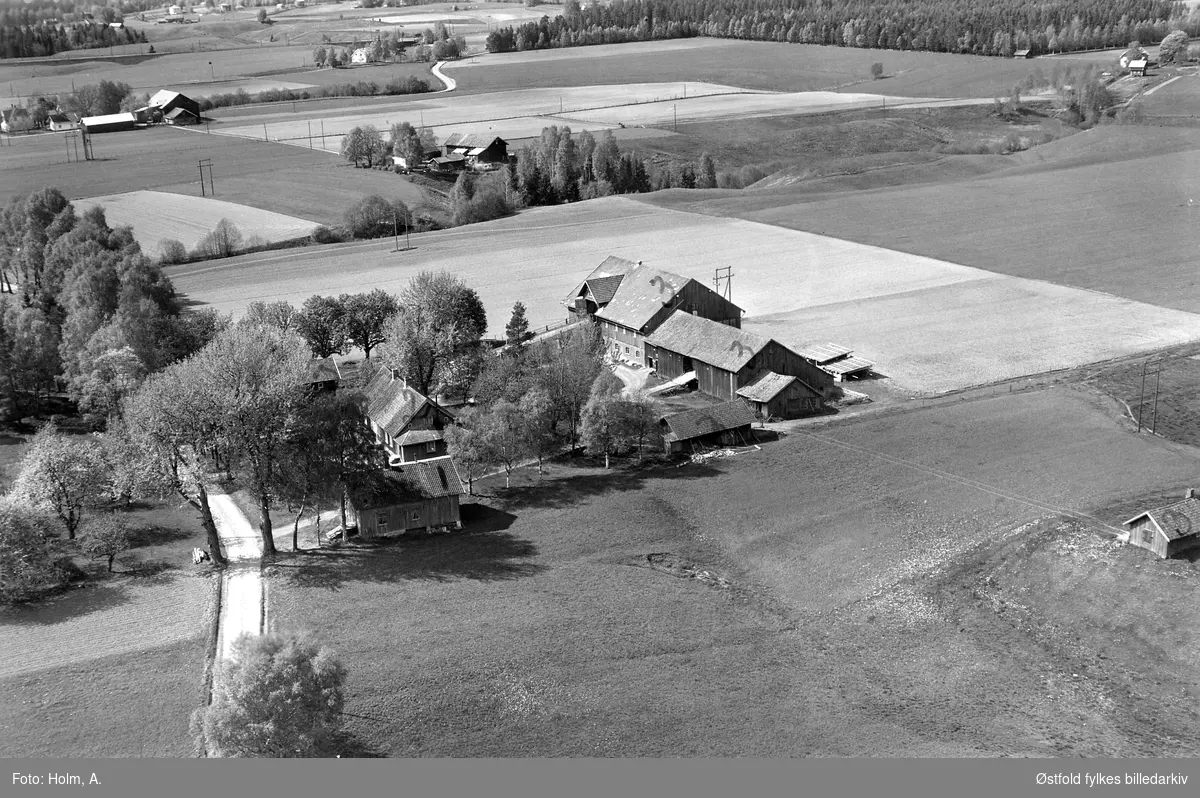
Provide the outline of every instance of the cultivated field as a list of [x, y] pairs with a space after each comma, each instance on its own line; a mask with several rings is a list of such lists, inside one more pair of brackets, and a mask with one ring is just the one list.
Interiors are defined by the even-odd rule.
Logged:
[[1190, 74], [1180, 76], [1152, 89], [1136, 101], [1142, 109], [1145, 116], [1153, 122], [1173, 121], [1178, 122], [1192, 122], [1200, 115], [1200, 75]]
[[481, 294], [495, 334], [515, 301], [525, 302], [533, 327], [563, 319], [562, 298], [609, 253], [638, 260], [709, 283], [715, 267], [734, 264], [733, 299], [747, 311], [746, 327], [796, 347], [833, 339], [878, 362], [879, 371], [902, 388], [915, 391], [942, 391], [1087, 363], [1200, 339], [1200, 316], [1034, 280], [1018, 279], [936, 260], [755, 223], [657, 210], [629, 199], [609, 198], [562, 207], [529, 211], [516, 217], [461, 229], [422, 234], [412, 240], [416, 251], [393, 254], [390, 242], [323, 247], [296, 253], [250, 256], [215, 265], [180, 266], [169, 271], [178, 289], [222, 312], [240, 313], [252, 300], [285, 299], [298, 304], [308, 296], [374, 288], [397, 291], [419, 271], [445, 269], [460, 275]]
[[70, 199], [74, 199], [151, 189], [200, 197], [198, 159], [210, 159], [217, 199], [326, 224], [339, 223], [346, 208], [366, 194], [378, 193], [416, 205], [422, 203], [425, 193], [414, 184], [391, 173], [356, 169], [330, 153], [260, 141], [204, 134], [199, 129], [177, 130], [162, 126], [151, 129], [93, 136], [93, 148], [97, 161], [67, 162], [68, 141], [60, 133], [15, 138], [10, 146], [0, 147], [0, 168], [5, 178], [0, 183], [0, 203], [45, 186], [56, 186]]
[[161, 254], [160, 244], [166, 239], [174, 239], [184, 244], [190, 252], [223, 218], [235, 223], [247, 243], [255, 238], [271, 243], [308, 236], [316, 226], [315, 222], [216, 199], [152, 191], [137, 191], [73, 201], [79, 214], [96, 205], [103, 206], [110, 226], [132, 226], [143, 251], [155, 258]]
[[214, 82], [203, 84], [180, 84], [163, 86], [163, 88], [183, 93], [194, 99], [202, 99], [217, 94], [232, 93], [241, 90], [253, 95], [265, 91], [275, 89], [300, 91], [313, 88], [314, 84], [264, 78], [249, 78], [244, 79]]
[[[1200, 740], [1191, 706], [1177, 697], [1200, 686], [1186, 665], [1200, 630], [1185, 608], [1197, 576], [1186, 564], [1151, 564], [1142, 551], [1114, 548], [1105, 530], [1109, 497], [1129, 499], [1194, 478], [1197, 456], [1121, 432], [1093, 397], [1060, 389], [888, 416], [801, 434], [710, 466], [633, 471], [553, 467], [545, 478], [529, 468], [510, 491], [491, 485], [486, 507], [466, 505], [464, 533], [298, 558], [271, 569], [273, 624], [280, 629], [315, 628], [347, 661], [349, 726], [366, 749], [394, 756], [1191, 756]], [[1100, 512], [1100, 522], [1059, 523], [1060, 511]], [[1160, 616], [1159, 595], [1183, 604]], [[1125, 683], [1132, 666], [1140, 673], [1138, 686]]]
[[[204, 701], [204, 671], [218, 583], [191, 566], [190, 548], [205, 545], [197, 514], [191, 508], [158, 505], [134, 509], [122, 514], [133, 530], [134, 548], [118, 557], [113, 576], [98, 574], [79, 587], [54, 598], [0, 610], [0, 721], [0, 757], [48, 757], [195, 756], [188, 728], [188, 715]], [[91, 563], [89, 569], [103, 571], [102, 563]]]
[[[662, 192], [640, 198], [647, 203], [709, 214], [722, 219], [736, 217], [890, 248], [1016, 276], [1099, 291], [1133, 300], [1200, 313], [1200, 291], [1196, 290], [1194, 255], [1200, 244], [1200, 145], [1188, 129], [1105, 125], [1013, 156], [989, 156], [985, 175], [969, 174], [980, 162], [978, 157], [949, 157], [939, 164], [902, 171], [894, 186], [886, 169], [867, 175], [771, 189], [734, 192]], [[1131, 185], [1154, 186], [1153, 196], [1141, 203], [1128, 203], [1124, 189]], [[908, 180], [927, 181], [931, 176], [943, 179], [910, 186]], [[1009, 168], [996, 170], [997, 161]]]
[[[459, 84], [459, 92], [482, 92], [518, 88], [652, 81], [708, 81], [753, 90], [791, 92], [845, 89], [854, 92], [873, 92], [914, 98], [927, 97], [989, 98], [1007, 93], [1040, 66], [1048, 76], [1053, 66], [1032, 61], [947, 54], [699, 38], [656, 42], [633, 43], [498, 54], [483, 53], [446, 65]], [[885, 79], [872, 82], [869, 69], [875, 61], [884, 64]], [[1081, 68], [1081, 62], [1062, 65]]]
[[[717, 84], [695, 83], [682, 84], [649, 83], [623, 86], [582, 86], [561, 90], [535, 89], [480, 95], [459, 96], [455, 93], [437, 96], [413, 95], [388, 107], [372, 104], [361, 109], [347, 108], [321, 119], [325, 136], [323, 148], [335, 152], [340, 148], [341, 135], [358, 125], [371, 124], [383, 130], [395, 122], [406, 121], [431, 127], [440, 140], [459, 129], [493, 133], [504, 137], [519, 138], [538, 135], [543, 127], [553, 124], [573, 124], [568, 120], [554, 118], [562, 113], [572, 118], [579, 109], [608, 107], [695, 95], [728, 94], [739, 89]], [[252, 119], [239, 118], [234, 124], [220, 126], [219, 132], [226, 135], [253, 138], [268, 136], [271, 140], [307, 143], [310, 132], [318, 129], [311, 119], [299, 118], [289, 109], [274, 109]], [[618, 126], [617, 121], [589, 124], [575, 122], [572, 129], [604, 129]]]

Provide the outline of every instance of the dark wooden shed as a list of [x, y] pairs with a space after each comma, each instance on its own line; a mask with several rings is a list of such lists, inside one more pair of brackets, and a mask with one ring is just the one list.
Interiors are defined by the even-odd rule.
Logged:
[[450, 457], [442, 457], [408, 463], [388, 469], [362, 474], [352, 482], [350, 493], [350, 508], [360, 536], [365, 539], [417, 530], [428, 532], [440, 529], [461, 529], [459, 497], [463, 493], [461, 482]]
[[736, 391], [737, 396], [746, 400], [761, 420], [780, 419], [793, 419], [822, 412], [823, 406], [823, 397], [797, 377], [778, 374], [772, 371], [765, 371], [755, 377], [748, 383]]
[[1145, 511], [1126, 521], [1124, 525], [1129, 528], [1128, 544], [1150, 550], [1161, 558], [1169, 558], [1200, 545], [1200, 500], [1193, 489], [1188, 489], [1182, 501], [1167, 506]]
[[706, 447], [748, 445], [754, 441], [751, 427], [755, 419], [754, 412], [745, 401], [738, 399], [731, 401], [664, 416], [660, 421], [665, 451], [669, 453], [683, 453]]

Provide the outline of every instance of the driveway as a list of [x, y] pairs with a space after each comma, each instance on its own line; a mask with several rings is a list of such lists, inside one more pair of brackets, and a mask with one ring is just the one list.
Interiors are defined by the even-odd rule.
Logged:
[[262, 538], [227, 494], [210, 493], [209, 502], [217, 529], [230, 565], [222, 576], [222, 597], [218, 636], [218, 652], [221, 660], [230, 659], [233, 643], [242, 633], [261, 634], [263, 625], [263, 588], [260, 566], [262, 551]]
[[617, 363], [614, 367], [614, 374], [621, 380], [625, 387], [624, 393], [629, 394], [644, 390], [651, 370], [645, 367], [639, 368], [622, 363]]

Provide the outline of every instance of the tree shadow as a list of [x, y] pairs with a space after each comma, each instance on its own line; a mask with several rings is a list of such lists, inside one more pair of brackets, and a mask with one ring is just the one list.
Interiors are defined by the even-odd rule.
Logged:
[[28, 601], [0, 608], [0, 629], [7, 625], [18, 626], [50, 626], [97, 612], [121, 606], [130, 601], [125, 585], [115, 580], [82, 582], [46, 592]]
[[130, 550], [151, 546], [164, 545], [195, 537], [196, 533], [189, 530], [148, 524], [144, 525], [130, 526], [127, 530]]
[[394, 583], [413, 580], [446, 581], [465, 579], [480, 581], [501, 581], [533, 576], [545, 570], [545, 566], [531, 561], [539, 552], [532, 542], [503, 531], [501, 527], [510, 525], [513, 517], [496, 510], [486, 516], [485, 524], [495, 528], [435, 535], [411, 535], [367, 541], [354, 540], [332, 548], [304, 551], [285, 559], [278, 560], [270, 566], [269, 576], [285, 579], [290, 586], [337, 591], [347, 582]]
[[708, 465], [684, 462], [667, 466], [655, 465], [639, 467], [615, 468], [606, 473], [571, 474], [563, 476], [546, 476], [534, 483], [496, 490], [493, 501], [504, 510], [513, 511], [525, 508], [565, 508], [595, 497], [615, 492], [625, 492], [639, 489], [646, 482], [652, 480], [689, 480], [718, 476], [722, 471]]
[[[385, 758], [385, 754], [369, 743], [365, 741], [353, 732], [345, 729], [341, 729], [332, 735], [331, 745], [333, 750], [339, 758]], [[347, 716], [356, 717], [350, 713], [341, 713]]]

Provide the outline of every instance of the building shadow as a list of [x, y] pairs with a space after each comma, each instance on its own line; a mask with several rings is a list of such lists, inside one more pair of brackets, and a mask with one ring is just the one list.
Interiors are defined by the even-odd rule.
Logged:
[[708, 465], [683, 461], [666, 465], [614, 468], [607, 472], [544, 477], [531, 484], [496, 489], [493, 495], [493, 502], [504, 510], [514, 512], [526, 508], [565, 508], [596, 497], [615, 492], [625, 492], [639, 489], [648, 481], [695, 480], [719, 475], [722, 471]]

